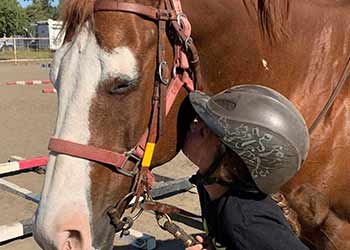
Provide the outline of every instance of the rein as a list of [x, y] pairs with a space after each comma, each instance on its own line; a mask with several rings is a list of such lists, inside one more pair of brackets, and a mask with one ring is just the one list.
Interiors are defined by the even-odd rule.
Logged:
[[[156, 22], [158, 27], [158, 41], [156, 74], [152, 102], [151, 120], [148, 127], [134, 148], [121, 153], [93, 146], [56, 138], [51, 138], [48, 147], [51, 152], [67, 155], [113, 166], [116, 172], [135, 179], [131, 191], [119, 201], [115, 207], [108, 212], [117, 232], [121, 231], [124, 235], [144, 209], [154, 211], [159, 225], [177, 238], [182, 239], [187, 247], [194, 244], [195, 240], [171, 221], [169, 216], [164, 212], [179, 212], [184, 211], [165, 204], [154, 202], [150, 195], [154, 177], [150, 169], [156, 143], [164, 129], [164, 122], [181, 88], [185, 87], [189, 92], [201, 88], [200, 84], [202, 80], [198, 52], [191, 37], [191, 26], [186, 16], [182, 11], [180, 0], [161, 0], [158, 8], [139, 4], [112, 0], [97, 0], [94, 5], [94, 12], [107, 11], [119, 11], [139, 15], [146, 20]], [[141, 210], [133, 218], [129, 217], [120, 218], [126, 206], [132, 198], [136, 198], [132, 211], [138, 206], [142, 195], [145, 196]], [[168, 37], [167, 31], [171, 34], [169, 39], [174, 49], [174, 61], [171, 71], [165, 59], [165, 44]], [[124, 167], [130, 162], [135, 165], [130, 171]]]
[[339, 94], [343, 87], [350, 74], [350, 56], [347, 60], [346, 64], [340, 79], [333, 91], [327, 102], [321, 111], [313, 122], [309, 129], [309, 133], [312, 134], [312, 133], [326, 115], [333, 104], [335, 100]]

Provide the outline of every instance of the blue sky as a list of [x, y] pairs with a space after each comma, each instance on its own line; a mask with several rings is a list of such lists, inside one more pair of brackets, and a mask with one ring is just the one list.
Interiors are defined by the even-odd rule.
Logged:
[[[32, 3], [32, 1], [30, 0], [29, 1], [19, 0], [19, 1], [21, 5], [21, 6], [26, 7]], [[58, 0], [54, 0], [53, 3], [54, 7], [55, 6], [57, 5], [59, 1]]]

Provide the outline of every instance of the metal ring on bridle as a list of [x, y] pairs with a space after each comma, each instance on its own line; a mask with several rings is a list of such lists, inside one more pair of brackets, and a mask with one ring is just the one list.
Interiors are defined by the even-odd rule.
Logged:
[[179, 26], [183, 28], [183, 24], [182, 26], [183, 22], [181, 20], [182, 16], [183, 18], [187, 18], [187, 16], [183, 13], [178, 13], [176, 16], [177, 22]]
[[136, 215], [132, 217], [133, 221], [137, 220], [143, 212], [144, 210], [145, 209], [141, 208], [140, 209], [136, 214]]
[[130, 229], [133, 225], [134, 219], [129, 216], [125, 216], [127, 217], [123, 217], [122, 220], [121, 220], [124, 225], [123, 226], [122, 231]]
[[[168, 222], [172, 222], [172, 221], [168, 214], [160, 213], [159, 213], [156, 215], [157, 223], [159, 226], [161, 228], [165, 230], [166, 230], [164, 226], [165, 223]], [[162, 218], [163, 219], [165, 220], [164, 223], [161, 223]]]
[[172, 77], [175, 78], [177, 74], [177, 68], [176, 64], [175, 64], [172, 70]]
[[158, 72], [159, 78], [162, 83], [166, 85], [169, 83], [169, 79], [165, 79], [163, 75], [163, 67], [166, 67], [167, 66], [167, 62], [166, 61], [162, 61], [159, 65]]

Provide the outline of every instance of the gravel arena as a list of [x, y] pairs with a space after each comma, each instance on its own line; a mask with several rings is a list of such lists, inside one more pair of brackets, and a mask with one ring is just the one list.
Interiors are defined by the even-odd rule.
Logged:
[[[47, 145], [55, 125], [57, 96], [53, 93], [47, 94], [42, 93], [42, 89], [54, 86], [50, 85], [19, 85], [9, 86], [5, 82], [24, 80], [44, 80], [49, 79], [49, 69], [41, 65], [49, 62], [37, 62], [12, 64], [0, 62], [0, 163], [6, 163], [10, 156], [20, 156], [28, 159], [48, 155]], [[37, 206], [35, 203], [0, 189], [0, 226], [31, 218]], [[164, 231], [159, 228], [153, 215], [145, 212], [136, 222], [133, 229], [143, 233], [153, 235], [157, 241], [157, 249], [184, 249], [183, 244]], [[180, 153], [174, 160], [154, 170], [156, 174], [174, 179], [188, 176], [194, 173], [195, 169], [185, 157]], [[35, 193], [40, 195], [44, 180], [44, 175], [29, 170], [21, 173], [5, 176], [0, 178], [14, 183]], [[161, 201], [176, 205], [193, 212], [199, 214], [200, 210], [196, 189], [192, 187], [190, 191], [172, 196]], [[0, 244], [0, 250], [40, 250], [30, 234], [28, 237], [22, 237]], [[115, 240], [115, 249], [136, 249], [121, 240]], [[187, 233], [195, 234], [202, 232], [197, 229], [179, 223]]]

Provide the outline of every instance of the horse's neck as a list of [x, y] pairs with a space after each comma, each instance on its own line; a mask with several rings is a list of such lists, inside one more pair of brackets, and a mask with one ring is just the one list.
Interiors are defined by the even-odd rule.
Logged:
[[[329, 8], [307, 1], [290, 2], [288, 22], [286, 30], [290, 29], [290, 34], [281, 40], [271, 42], [262, 29], [255, 5], [257, 1], [234, 1], [230, 0], [204, 1], [195, 0], [184, 2], [184, 9], [189, 18], [192, 25], [193, 36], [200, 54], [203, 77], [206, 91], [217, 92], [235, 84], [252, 83], [267, 85], [280, 91], [285, 95], [292, 97], [297, 92], [309, 91], [310, 84], [317, 89], [322, 89], [326, 92], [331, 91], [331, 82], [340, 77], [346, 58], [350, 53], [349, 35], [346, 31], [350, 23], [350, 9], [347, 13], [347, 7], [337, 8]], [[340, 44], [344, 45], [343, 51], [332, 50]], [[335, 60], [339, 62], [334, 66]]]
[[[184, 9], [186, 14], [188, 14], [192, 27], [192, 34], [200, 55], [203, 79], [204, 90], [207, 92], [216, 93], [233, 85], [233, 83], [252, 81], [244, 75], [236, 73], [245, 70], [246, 65], [256, 60], [259, 50], [255, 35], [258, 31], [258, 26], [252, 26], [252, 17], [249, 13], [254, 11], [254, 5], [246, 6], [240, 1], [223, 0], [215, 1], [194, 1], [184, 2]], [[242, 51], [241, 42], [244, 42], [248, 51]], [[251, 69], [258, 68], [257, 65], [253, 65]]]

